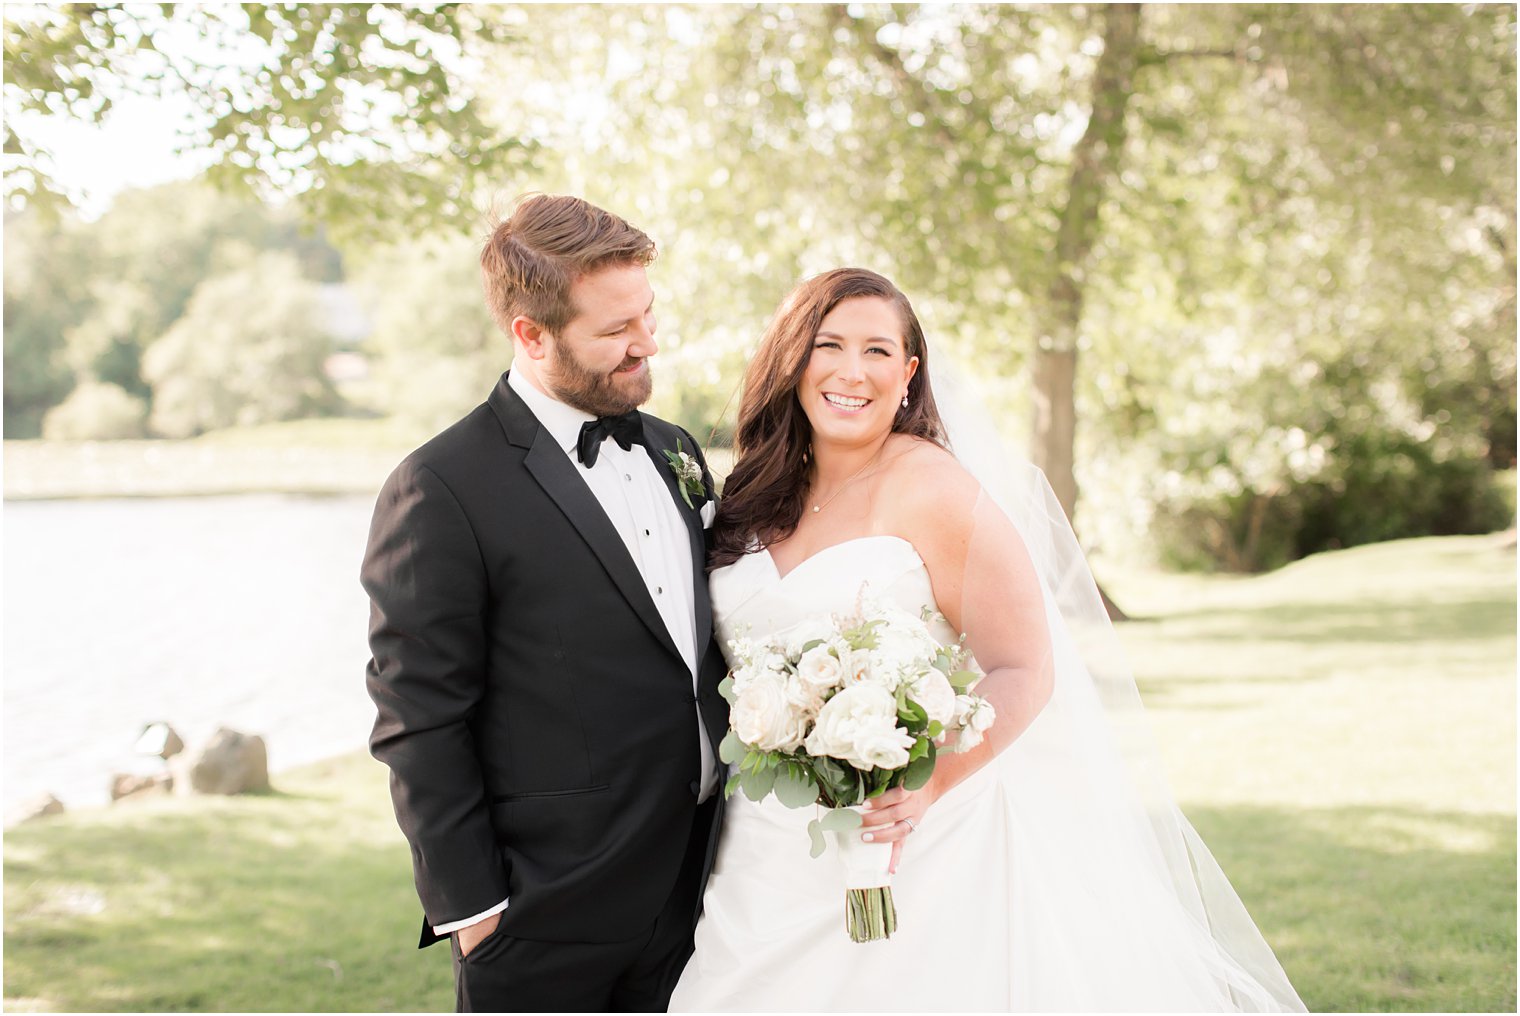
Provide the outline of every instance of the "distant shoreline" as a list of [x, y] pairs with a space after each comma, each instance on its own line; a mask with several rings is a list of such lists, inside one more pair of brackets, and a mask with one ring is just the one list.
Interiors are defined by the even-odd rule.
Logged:
[[[6, 502], [65, 500], [175, 498], [270, 494], [319, 497], [354, 496], [374, 497], [393, 468], [428, 435], [406, 432], [383, 421], [333, 419], [305, 421], [213, 433], [187, 440], [143, 439], [104, 441], [7, 440], [3, 442], [3, 497]], [[731, 452], [726, 448], [708, 449], [709, 465], [720, 478], [731, 469]]]
[[317, 496], [374, 495], [395, 465], [407, 454], [411, 447], [368, 447], [264, 444], [201, 439], [185, 441], [140, 440], [97, 442], [4, 441], [4, 501], [221, 496], [262, 493]]

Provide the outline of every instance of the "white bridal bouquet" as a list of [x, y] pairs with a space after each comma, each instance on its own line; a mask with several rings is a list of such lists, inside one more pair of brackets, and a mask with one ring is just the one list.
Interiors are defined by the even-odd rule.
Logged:
[[978, 744], [996, 716], [990, 703], [970, 690], [982, 675], [971, 669], [964, 639], [946, 647], [931, 636], [927, 622], [938, 616], [926, 607], [921, 616], [870, 601], [864, 590], [853, 615], [805, 621], [759, 642], [740, 637], [730, 643], [735, 667], [719, 688], [730, 705], [730, 729], [719, 748], [720, 759], [737, 766], [725, 790], [729, 796], [737, 789], [756, 802], [772, 792], [788, 808], [819, 804], [830, 810], [808, 824], [814, 858], [825, 851], [825, 832], [833, 833], [846, 867], [846, 926], [853, 940], [859, 942], [888, 938], [897, 925], [888, 872], [891, 844], [866, 844], [853, 832], [862, 822], [856, 806], [897, 786], [915, 790], [928, 783], [939, 751], [964, 751]]

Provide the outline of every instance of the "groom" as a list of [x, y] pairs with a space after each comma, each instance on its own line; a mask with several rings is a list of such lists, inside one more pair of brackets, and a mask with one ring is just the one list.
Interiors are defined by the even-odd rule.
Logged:
[[372, 604], [367, 688], [378, 709], [371, 752], [389, 767], [395, 812], [412, 850], [415, 881], [425, 914], [421, 945], [451, 937], [459, 1011], [663, 1011], [686, 958], [715, 841], [720, 797], [714, 749], [726, 728], [726, 708], [716, 690], [726, 668], [714, 642], [704, 567], [705, 532], [715, 507], [709, 473], [689, 432], [635, 410], [650, 396], [656, 325], [645, 267], [656, 254], [651, 238], [621, 219], [575, 197], [537, 195], [522, 201], [489, 238], [480, 260], [489, 310], [514, 343], [515, 361], [482, 405], [407, 457], [384, 484], [375, 512], [361, 577]]

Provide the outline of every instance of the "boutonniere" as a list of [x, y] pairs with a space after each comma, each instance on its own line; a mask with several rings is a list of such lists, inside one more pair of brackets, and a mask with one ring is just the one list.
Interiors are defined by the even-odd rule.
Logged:
[[676, 451], [662, 450], [677, 480], [682, 499], [688, 508], [696, 508], [692, 497], [704, 498], [705, 494], [701, 467], [695, 458], [681, 449], [681, 442], [678, 438]]

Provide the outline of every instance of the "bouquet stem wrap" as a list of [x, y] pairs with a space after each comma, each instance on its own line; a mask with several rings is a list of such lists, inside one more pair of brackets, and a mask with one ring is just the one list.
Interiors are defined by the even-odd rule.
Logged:
[[890, 866], [892, 847], [891, 843], [869, 843], [862, 840], [859, 827], [833, 834], [838, 856], [843, 867], [846, 891], [846, 928], [854, 942], [867, 942], [890, 938], [897, 926], [897, 916], [891, 888]]

